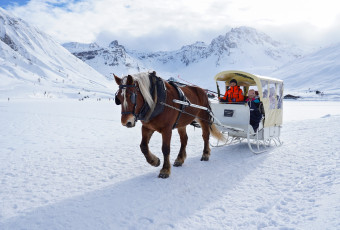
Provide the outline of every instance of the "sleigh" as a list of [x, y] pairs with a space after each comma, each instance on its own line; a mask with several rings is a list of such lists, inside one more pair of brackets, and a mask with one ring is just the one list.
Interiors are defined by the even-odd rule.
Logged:
[[282, 145], [280, 138], [282, 123], [283, 112], [282, 107], [283, 85], [283, 81], [278, 79], [255, 75], [240, 71], [226, 71], [218, 73], [214, 78], [217, 86], [218, 97], [220, 97], [220, 92], [219, 83], [223, 83], [223, 85], [227, 87], [229, 82], [233, 79], [237, 80], [239, 86], [243, 88], [244, 96], [246, 96], [250, 88], [255, 89], [261, 102], [260, 110], [262, 114], [262, 118], [259, 125], [255, 133], [253, 127], [249, 124], [250, 116], [250, 109], [247, 103], [241, 103], [235, 104], [216, 101], [212, 101], [211, 108], [214, 115], [215, 121], [220, 131], [224, 133], [226, 141], [223, 143], [216, 142], [213, 146], [221, 146], [240, 142], [247, 141], [249, 148], [253, 153], [260, 153], [265, 151], [267, 147], [273, 144], [276, 146]]
[[[231, 102], [220, 102], [218, 99], [210, 100], [211, 104], [211, 114], [214, 120], [213, 121], [224, 135], [226, 141], [210, 141], [211, 146], [217, 147], [239, 143], [243, 141], [247, 142], [250, 150], [256, 154], [266, 151], [266, 148], [272, 145], [277, 146], [281, 146], [282, 144], [280, 136], [282, 125], [282, 118], [283, 112], [282, 107], [283, 85], [283, 81], [278, 79], [255, 75], [240, 71], [225, 71], [217, 74], [214, 78], [216, 82], [218, 98], [221, 96], [221, 86], [226, 89], [231, 79], [237, 80], [239, 86], [243, 88], [245, 99], [249, 89], [255, 89], [261, 102], [261, 108], [262, 118], [256, 131], [253, 128], [250, 124], [250, 109], [247, 102], [229, 103]], [[208, 111], [210, 109], [200, 107], [200, 109], [204, 109]]]

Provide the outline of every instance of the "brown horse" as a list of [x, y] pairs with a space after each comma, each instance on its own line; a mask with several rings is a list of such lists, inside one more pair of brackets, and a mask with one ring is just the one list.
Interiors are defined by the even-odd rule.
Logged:
[[195, 120], [199, 123], [202, 129], [202, 135], [204, 142], [204, 147], [201, 161], [208, 161], [210, 156], [209, 139], [210, 133], [216, 138], [222, 140], [223, 136], [212, 122], [211, 116], [207, 111], [195, 108], [189, 106], [185, 107], [173, 102], [174, 99], [184, 100], [193, 104], [203, 106], [210, 109], [210, 105], [205, 91], [198, 87], [189, 86], [179, 87], [164, 80], [156, 76], [155, 72], [150, 73], [142, 73], [131, 76], [131, 75], [120, 78], [114, 75], [116, 83], [120, 86], [115, 99], [117, 105], [121, 104], [121, 121], [122, 125], [130, 128], [135, 126], [137, 120], [141, 120], [142, 124], [142, 139], [140, 148], [148, 163], [156, 167], [160, 165], [160, 159], [151, 153], [148, 146], [151, 137], [155, 130], [162, 134], [162, 150], [164, 158], [163, 166], [159, 175], [160, 178], [168, 178], [171, 172], [170, 157], [170, 143], [173, 129], [177, 127], [181, 142], [181, 147], [178, 156], [174, 163], [176, 167], [181, 166], [184, 162], [186, 158], [186, 147], [188, 138], [186, 131], [186, 126]]

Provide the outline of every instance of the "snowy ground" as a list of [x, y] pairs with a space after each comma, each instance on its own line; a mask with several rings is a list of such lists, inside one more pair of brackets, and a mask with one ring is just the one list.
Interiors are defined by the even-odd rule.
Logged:
[[[141, 137], [140, 126], [133, 129], [128, 129], [120, 125], [120, 108], [111, 101], [101, 101], [46, 100], [22, 100], [0, 101], [0, 229], [340, 229], [340, 102], [318, 101], [284, 101], [284, 128], [281, 135], [284, 145], [279, 148], [271, 148], [268, 152], [258, 155], [252, 154], [245, 143], [226, 147], [212, 149], [210, 161], [200, 162], [202, 148], [201, 129], [188, 128], [188, 157], [182, 168], [172, 168], [172, 175], [167, 180], [156, 178], [160, 169], [148, 165], [139, 149], [139, 144]], [[155, 134], [151, 140], [151, 150], [162, 159], [159, 134]], [[179, 149], [179, 139], [176, 131], [172, 140], [171, 158], [173, 163]]]

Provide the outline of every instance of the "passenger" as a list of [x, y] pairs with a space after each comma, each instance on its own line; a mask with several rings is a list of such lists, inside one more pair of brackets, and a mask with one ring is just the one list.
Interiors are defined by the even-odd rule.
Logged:
[[224, 96], [225, 97], [220, 97], [220, 101], [223, 102], [240, 102], [244, 101], [244, 98], [242, 88], [241, 90], [239, 86], [237, 86], [237, 81], [234, 79], [233, 78], [230, 82], [230, 85]]
[[269, 97], [270, 107], [268, 108], [272, 109], [275, 109], [276, 107], [276, 97], [275, 88], [273, 87], [271, 87], [269, 92], [270, 92]]
[[250, 89], [248, 92], [248, 97], [246, 100], [250, 109], [250, 124], [253, 128], [255, 132], [256, 132], [259, 126], [259, 122], [261, 121], [262, 117], [262, 115], [259, 108], [261, 103], [258, 97], [256, 96], [255, 91], [254, 89]]

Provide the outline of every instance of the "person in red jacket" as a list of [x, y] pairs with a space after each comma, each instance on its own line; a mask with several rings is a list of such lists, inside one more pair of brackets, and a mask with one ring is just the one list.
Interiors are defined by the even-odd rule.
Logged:
[[243, 92], [241, 88], [238, 86], [237, 85], [237, 81], [234, 79], [233, 78], [230, 82], [230, 85], [224, 96], [225, 97], [220, 97], [220, 101], [223, 102], [243, 102], [244, 100]]

